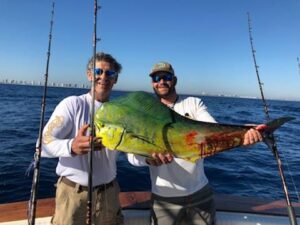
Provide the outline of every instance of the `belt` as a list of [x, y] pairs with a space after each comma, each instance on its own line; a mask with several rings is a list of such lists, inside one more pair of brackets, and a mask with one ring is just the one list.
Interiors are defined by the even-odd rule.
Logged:
[[[86, 186], [84, 186], [72, 181], [65, 177], [61, 177], [61, 182], [62, 182], [67, 185], [74, 188], [77, 186], [79, 190], [84, 191], [88, 191], [88, 187]], [[106, 184], [104, 184], [98, 185], [93, 187], [93, 190], [97, 190], [102, 191], [108, 189], [108, 188], [113, 186], [114, 179], [113, 181], [112, 179], [112, 181]]]

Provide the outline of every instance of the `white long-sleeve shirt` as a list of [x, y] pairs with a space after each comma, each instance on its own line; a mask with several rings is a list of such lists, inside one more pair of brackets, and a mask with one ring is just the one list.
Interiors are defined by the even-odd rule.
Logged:
[[[90, 119], [90, 107], [92, 99], [90, 94], [88, 93], [80, 96], [75, 96], [67, 97], [58, 104], [43, 131], [42, 156], [49, 157], [59, 157], [59, 161], [56, 170], [57, 175], [66, 177], [72, 181], [80, 184], [86, 186], [88, 185], [88, 154], [75, 156], [71, 154], [71, 146], [73, 141], [79, 130], [84, 124], [88, 124]], [[118, 155], [118, 151], [111, 151], [105, 148], [100, 151], [95, 151], [93, 154], [93, 187], [101, 184], [108, 183], [116, 177], [116, 160]], [[95, 110], [101, 106], [101, 102], [95, 101]]]
[[[209, 182], [204, 172], [203, 159], [198, 160], [194, 163], [179, 158], [175, 158], [172, 162], [168, 164], [164, 164], [160, 166], [150, 166], [145, 162], [145, 158], [141, 156], [130, 154], [128, 154], [128, 159], [130, 163], [136, 166], [149, 166], [152, 188], [152, 192], [160, 196], [167, 197], [171, 197], [186, 196], [191, 194], [199, 190], [205, 186]], [[197, 120], [207, 122], [216, 122], [212, 116], [207, 112], [207, 108], [199, 98], [189, 97], [184, 99], [180, 98], [172, 107], [176, 112], [184, 116]]]

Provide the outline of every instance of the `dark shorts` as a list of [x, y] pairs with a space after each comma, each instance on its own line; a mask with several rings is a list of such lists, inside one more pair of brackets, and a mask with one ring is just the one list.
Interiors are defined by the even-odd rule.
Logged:
[[213, 192], [209, 185], [206, 185], [205, 187], [189, 196], [179, 197], [164, 197], [152, 194], [152, 201], [153, 205], [152, 210], [152, 225], [188, 225], [214, 225], [215, 211], [215, 206], [213, 196]]

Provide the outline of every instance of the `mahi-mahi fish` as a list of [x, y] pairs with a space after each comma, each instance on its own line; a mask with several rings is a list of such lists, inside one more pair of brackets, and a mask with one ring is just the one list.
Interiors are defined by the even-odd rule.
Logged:
[[226, 150], [241, 146], [244, 140], [244, 136], [247, 131], [252, 128], [256, 128], [264, 134], [272, 132], [286, 122], [293, 119], [292, 117], [281, 117], [258, 127], [252, 126], [236, 125], [202, 122], [187, 118], [182, 116], [163, 104], [154, 96], [145, 92], [132, 92], [132, 93], [102, 104], [100, 108], [96, 111], [95, 120], [96, 137], [100, 138], [104, 146], [112, 150], [117, 150], [129, 153], [133, 153], [147, 157], [151, 157], [151, 153], [170, 153], [177, 157], [193, 162], [201, 158], [204, 158]]

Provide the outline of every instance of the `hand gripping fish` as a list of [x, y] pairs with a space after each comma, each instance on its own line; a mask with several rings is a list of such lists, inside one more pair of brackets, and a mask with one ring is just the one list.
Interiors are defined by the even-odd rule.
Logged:
[[95, 118], [96, 136], [102, 139], [102, 144], [109, 149], [132, 153], [148, 157], [153, 153], [170, 153], [179, 158], [194, 162], [201, 158], [207, 157], [226, 150], [241, 146], [243, 143], [244, 135], [249, 129], [254, 128], [258, 129], [266, 137], [275, 130], [286, 122], [295, 118], [291, 117], [283, 117], [272, 121], [259, 127], [251, 126], [233, 125], [202, 122], [190, 119], [180, 115], [160, 102], [157, 98], [150, 94], [143, 92], [133, 92], [125, 96], [121, 97], [111, 101], [103, 103], [101, 107], [96, 111]]

